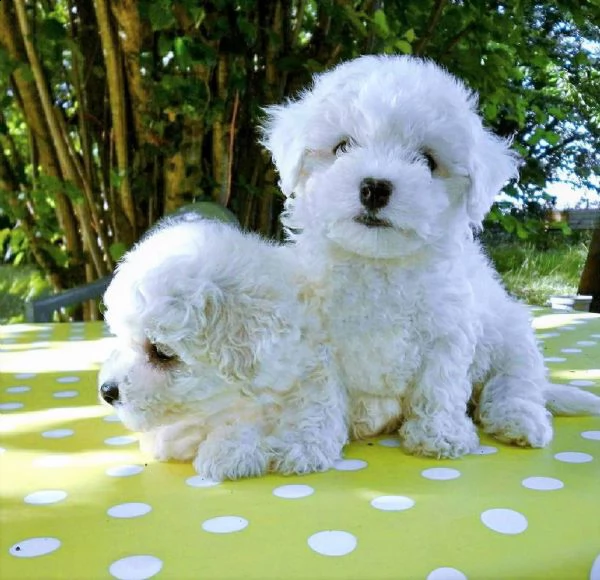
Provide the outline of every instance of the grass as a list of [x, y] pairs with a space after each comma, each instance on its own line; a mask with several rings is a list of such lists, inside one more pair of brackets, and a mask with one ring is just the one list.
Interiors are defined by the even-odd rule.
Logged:
[[14, 267], [9, 265], [0, 265], [0, 324], [24, 322], [25, 306], [26, 300], [32, 299], [41, 295], [48, 291], [49, 287], [44, 277], [35, 267], [25, 266]]
[[510, 293], [523, 301], [533, 305], [545, 305], [550, 295], [576, 294], [579, 280], [587, 254], [587, 246], [583, 243], [569, 245], [565, 244], [543, 251], [536, 248], [531, 244], [521, 243], [508, 243], [495, 246], [488, 246], [487, 251], [496, 268], [500, 274], [507, 289]]
[[[586, 257], [587, 248], [585, 243], [560, 243], [556, 247], [543, 251], [528, 243], [505, 242], [497, 244], [488, 243], [487, 250], [490, 257], [501, 276], [508, 291], [518, 298], [532, 305], [545, 305], [550, 295], [575, 294]], [[48, 285], [42, 275], [35, 268], [27, 266], [14, 267], [7, 265], [0, 265], [0, 324], [22, 322], [24, 319], [25, 301], [39, 296], [48, 291]]]

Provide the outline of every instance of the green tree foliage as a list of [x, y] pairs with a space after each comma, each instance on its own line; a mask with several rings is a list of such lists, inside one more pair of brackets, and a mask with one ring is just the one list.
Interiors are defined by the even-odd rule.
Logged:
[[24, 256], [42, 268], [57, 289], [108, 274], [120, 255], [160, 216], [190, 202], [211, 199], [232, 210], [244, 226], [276, 237], [281, 203], [272, 166], [256, 142], [256, 126], [261, 106], [282, 100], [310, 81], [310, 76], [342, 60], [370, 52], [404, 53], [431, 57], [465, 80], [481, 94], [481, 109], [489, 125], [502, 135], [511, 136], [524, 159], [521, 180], [506, 191], [524, 200], [540, 198], [547, 183], [568, 173], [578, 184], [597, 188], [600, 169], [600, 71], [596, 63], [600, 49], [600, 1], [467, 0], [322, 0], [209, 0], [0, 0], [0, 216], [8, 220], [0, 244], [13, 260]]

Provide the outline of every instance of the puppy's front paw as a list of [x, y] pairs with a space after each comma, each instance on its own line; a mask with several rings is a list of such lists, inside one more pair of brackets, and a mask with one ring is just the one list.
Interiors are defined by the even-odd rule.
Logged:
[[303, 443], [294, 443], [275, 450], [271, 465], [272, 470], [285, 475], [298, 474], [303, 474], [326, 471], [332, 467], [335, 461], [340, 458], [340, 450], [330, 449], [331, 445], [323, 445]]
[[479, 446], [479, 440], [475, 426], [466, 416], [457, 418], [432, 416], [428, 418], [412, 418], [407, 420], [400, 429], [399, 433], [403, 448], [411, 454], [441, 458], [457, 458], [472, 452]]
[[269, 465], [269, 455], [261, 439], [260, 433], [251, 428], [236, 429], [232, 428], [223, 428], [210, 434], [200, 446], [193, 462], [194, 467], [198, 474], [205, 478], [220, 481], [227, 479], [236, 479], [259, 476], [267, 472]]
[[551, 442], [553, 435], [552, 416], [543, 405], [522, 399], [512, 399], [487, 405], [479, 411], [479, 419], [485, 432], [504, 442], [522, 446], [541, 448], [546, 446]]

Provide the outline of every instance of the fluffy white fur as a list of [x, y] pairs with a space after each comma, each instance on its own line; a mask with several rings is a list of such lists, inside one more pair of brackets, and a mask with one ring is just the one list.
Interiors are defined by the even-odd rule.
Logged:
[[260, 475], [272, 469], [285, 474], [327, 470], [340, 455], [347, 436], [345, 395], [337, 383], [316, 311], [290, 256], [290, 248], [271, 245], [236, 228], [212, 221], [183, 219], [166, 222], [125, 256], [104, 298], [107, 321], [120, 344], [101, 369], [99, 380], [99, 395], [110, 402], [126, 426], [143, 432], [142, 448], [161, 460], [192, 460], [198, 473], [213, 480]]
[[[320, 312], [349, 398], [351, 436], [361, 438], [398, 429], [404, 449], [412, 453], [438, 457], [457, 457], [477, 449], [479, 438], [472, 416], [486, 432], [504, 441], [523, 446], [544, 447], [552, 438], [551, 410], [565, 413], [600, 412], [600, 400], [587, 392], [548, 385], [526, 308], [509, 298], [472, 235], [505, 182], [517, 175], [517, 162], [507, 143], [484, 128], [476, 110], [477, 97], [460, 82], [431, 62], [408, 57], [364, 56], [316, 77], [312, 87], [296, 101], [268, 108], [263, 141], [272, 154], [287, 198], [284, 223], [320, 301]], [[386, 180], [393, 188], [387, 204], [371, 211], [361, 203], [360, 188], [365, 179]], [[437, 166], [431, 171], [427, 156], [433, 157]]]

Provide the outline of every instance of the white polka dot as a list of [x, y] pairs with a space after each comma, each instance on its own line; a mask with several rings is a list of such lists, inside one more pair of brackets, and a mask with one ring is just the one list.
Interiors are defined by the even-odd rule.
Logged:
[[73, 398], [79, 395], [79, 391], [75, 390], [66, 390], [64, 391], [55, 391], [52, 396], [55, 398], [61, 398], [59, 399], [68, 398]]
[[594, 561], [590, 572], [589, 580], [600, 580], [600, 554], [599, 554]]
[[544, 339], [556, 337], [559, 337], [560, 335], [559, 333], [555, 332], [552, 332], [548, 333], [544, 333], [536, 334], [537, 338]]
[[451, 468], [430, 468], [422, 471], [421, 475], [426, 478], [432, 480], [450, 480], [454, 479], [459, 478], [461, 474], [458, 470]]
[[106, 470], [106, 474], [112, 477], [125, 477], [129, 476], [136, 475], [142, 472], [144, 468], [139, 465], [123, 465], [112, 467]]
[[357, 547], [357, 540], [355, 536], [345, 531], [329, 530], [319, 532], [312, 535], [308, 538], [308, 545], [314, 551], [322, 555], [329, 556], [343, 556], [352, 552]]
[[566, 358], [562, 357], [545, 357], [544, 360], [546, 362], [556, 363], [565, 362], [566, 360]]
[[149, 555], [136, 555], [123, 558], [112, 563], [109, 568], [109, 573], [115, 578], [119, 580], [144, 580], [154, 576], [163, 568], [163, 563], [159, 558]]
[[36, 377], [36, 373], [19, 373], [14, 375], [15, 378], [21, 380], [26, 379], [30, 379]]
[[106, 416], [102, 419], [106, 422], [121, 422], [121, 421], [118, 415], [114, 414], [111, 414]]
[[563, 488], [564, 484], [561, 480], [553, 478], [547, 477], [530, 477], [522, 480], [522, 485], [526, 488], [533, 490], [546, 491], [553, 490], [557, 490]]
[[7, 394], [8, 393], [22, 393], [27, 392], [31, 390], [31, 387], [27, 386], [14, 386], [6, 389]]
[[40, 491], [34, 492], [25, 496], [24, 501], [25, 503], [37, 505], [44, 505], [48, 504], [57, 503], [63, 500], [68, 496], [67, 492], [60, 490], [42, 490]]
[[412, 508], [416, 502], [412, 499], [404, 496], [381, 496], [372, 500], [371, 503], [372, 507], [384, 511], [403, 511]]
[[243, 530], [247, 527], [249, 523], [246, 519], [236, 516], [220, 516], [207, 520], [202, 523], [202, 528], [206, 531], [212, 533], [231, 533]]
[[594, 459], [592, 456], [586, 453], [576, 452], [562, 452], [554, 455], [554, 458], [561, 462], [572, 463], [585, 463], [590, 462]]
[[473, 455], [489, 455], [494, 454], [498, 452], [497, 448], [493, 446], [489, 446], [481, 445], [475, 451], [470, 454]]
[[591, 338], [595, 338], [600, 339], [600, 334], [591, 334], [590, 336]]
[[6, 452], [6, 448], [2, 447], [0, 447], [0, 455], [5, 453]]
[[584, 387], [593, 386], [595, 385], [594, 381], [586, 380], [574, 380], [569, 382], [569, 384], [575, 386]]
[[527, 529], [528, 525], [526, 517], [519, 512], [509, 509], [491, 509], [481, 513], [481, 520], [485, 526], [499, 533], [512, 535], [522, 533]]
[[458, 570], [454, 568], [448, 567], [442, 567], [436, 569], [429, 573], [426, 580], [467, 580], [467, 576]]
[[582, 437], [589, 440], [599, 440], [600, 442], [600, 431], [585, 431], [581, 433]]
[[63, 438], [71, 436], [75, 433], [72, 429], [56, 429], [52, 430], [46, 431], [41, 434], [43, 438], [56, 439]]
[[152, 510], [151, 506], [145, 503], [133, 502], [125, 503], [113, 506], [107, 510], [107, 514], [112, 517], [122, 519], [140, 517], [147, 514]]
[[116, 436], [105, 439], [104, 442], [105, 444], [113, 446], [118, 446], [125, 445], [133, 443], [137, 441], [136, 437], [127, 435], [122, 436]]
[[401, 445], [399, 439], [395, 439], [389, 438], [391, 439], [384, 439], [379, 441], [378, 444], [385, 447], [394, 448], [399, 448]]
[[25, 406], [24, 405], [24, 404], [20, 402], [10, 402], [8, 403], [4, 403], [0, 404], [0, 410], [8, 411], [13, 410], [19, 409]]
[[[576, 330], [576, 326], [565, 326], [561, 327], [561, 330], [572, 331]], [[572, 322], [572, 324], [577, 324], [574, 322]]]
[[74, 376], [66, 376], [62, 377], [57, 377], [56, 382], [63, 384], [67, 384], [79, 382], [81, 380], [80, 377]]
[[49, 455], [36, 459], [33, 464], [38, 467], [46, 467], [50, 468], [57, 467], [64, 467], [70, 463], [71, 463], [71, 457], [67, 455]]
[[55, 551], [61, 546], [60, 540], [50, 537], [38, 537], [34, 538], [29, 538], [15, 544], [9, 549], [10, 555], [22, 558], [28, 558], [42, 556]]
[[560, 350], [562, 351], [560, 352], [569, 354], [572, 353], [581, 353], [582, 351], [581, 349], [575, 348], [564, 348]]
[[367, 462], [362, 460], [356, 459], [341, 459], [334, 462], [334, 469], [338, 471], [357, 471], [363, 469], [367, 467]]
[[77, 335], [73, 335], [68, 338], [69, 341], [80, 341], [85, 340], [85, 337], [81, 335], [75, 336]]
[[275, 488], [273, 491], [273, 495], [281, 498], [290, 499], [294, 499], [303, 498], [311, 495], [314, 493], [314, 489], [310, 486], [306, 485], [286, 485]]
[[198, 475], [187, 478], [186, 480], [186, 484], [192, 487], [201, 488], [205, 488], [212, 487], [220, 485], [221, 482], [205, 478], [201, 476]]
[[594, 346], [598, 344], [597, 341], [589, 341], [585, 340], [583, 341], [577, 341], [576, 345], [577, 344], [581, 346]]

